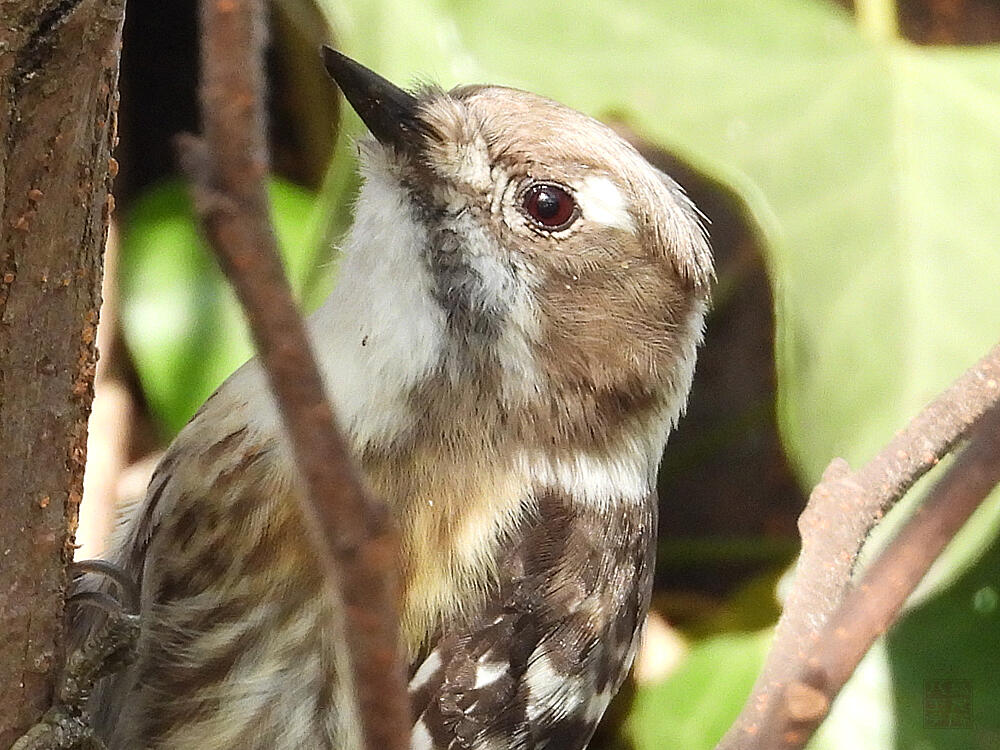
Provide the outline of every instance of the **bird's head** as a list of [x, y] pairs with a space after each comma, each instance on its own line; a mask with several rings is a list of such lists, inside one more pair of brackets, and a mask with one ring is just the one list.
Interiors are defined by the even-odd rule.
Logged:
[[[509, 404], [530, 403], [543, 410], [536, 420], [547, 425], [538, 439], [553, 443], [589, 441], [635, 417], [656, 415], [662, 423], [675, 420], [686, 399], [713, 271], [710, 250], [695, 208], [675, 182], [654, 167], [609, 127], [581, 113], [532, 93], [498, 86], [463, 86], [448, 92], [430, 87], [409, 93], [334, 50], [324, 48], [325, 65], [373, 136], [360, 144], [365, 182], [358, 204], [355, 229], [418, 254], [426, 291], [436, 304], [443, 334], [441, 369], [454, 381], [472, 373], [479, 381], [494, 379]], [[384, 255], [387, 264], [400, 254], [398, 249]]]

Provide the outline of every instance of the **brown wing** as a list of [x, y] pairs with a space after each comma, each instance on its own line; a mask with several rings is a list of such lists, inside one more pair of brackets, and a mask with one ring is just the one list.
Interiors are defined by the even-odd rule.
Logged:
[[551, 493], [540, 496], [538, 517], [528, 523], [503, 562], [499, 589], [480, 615], [458, 630], [441, 634], [415, 666], [410, 684], [415, 720], [413, 748], [440, 750], [502, 747], [523, 750], [546, 747], [570, 750], [585, 747], [608, 703], [621, 684], [630, 665], [649, 603], [655, 548], [655, 498], [604, 507], [581, 507], [562, 495]]

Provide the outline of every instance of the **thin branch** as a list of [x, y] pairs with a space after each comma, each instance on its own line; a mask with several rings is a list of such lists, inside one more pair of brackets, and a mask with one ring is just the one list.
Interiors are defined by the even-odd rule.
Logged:
[[772, 716], [775, 705], [795, 678], [848, 589], [857, 556], [871, 529], [919, 478], [942, 459], [1000, 398], [1000, 343], [922, 411], [867, 464], [853, 474], [844, 460], [835, 458], [812, 493], [799, 522], [803, 545], [792, 590], [787, 598], [765, 666], [739, 718], [716, 748], [726, 750], [773, 747], [762, 742], [766, 718]]
[[343, 604], [358, 713], [368, 749], [401, 750], [409, 747], [410, 719], [405, 676], [398, 639], [397, 534], [385, 505], [367, 491], [329, 406], [301, 318], [292, 298], [282, 269], [269, 216], [265, 182], [268, 167], [263, 96], [262, 50], [266, 34], [264, 0], [201, 0], [203, 74], [201, 91], [204, 141], [188, 137], [179, 142], [182, 164], [193, 182], [196, 207], [211, 243], [244, 306], [263, 365], [280, 408], [305, 486], [302, 511], [332, 596]]
[[[820, 633], [815, 649], [800, 668], [800, 672], [789, 684], [785, 700], [776, 702], [772, 721], [765, 721], [772, 738], [768, 747], [792, 750], [803, 746], [826, 716], [835, 698], [877, 638], [886, 632], [897, 617], [906, 600], [947, 545], [1000, 481], [1000, 405], [992, 409], [977, 426], [969, 446], [965, 449], [893, 540], [868, 568], [858, 583], [849, 589], [841, 605]], [[797, 701], [789, 701], [787, 696], [798, 696]]]

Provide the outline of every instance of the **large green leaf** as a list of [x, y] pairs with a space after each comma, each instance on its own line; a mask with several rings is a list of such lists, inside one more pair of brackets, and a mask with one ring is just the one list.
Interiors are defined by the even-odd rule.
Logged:
[[805, 0], [630, 1], [581, 0], [570, 6], [524, 0], [490, 3], [323, 2], [346, 51], [402, 82], [430, 77], [446, 85], [477, 79], [531, 88], [596, 115], [623, 117], [648, 138], [733, 186], [750, 207], [764, 235], [779, 296], [780, 381], [785, 435], [805, 478], [814, 481], [833, 454], [856, 462], [866, 458], [927, 400], [987, 349], [1000, 332], [1000, 272], [995, 242], [1000, 232], [1000, 53], [994, 48], [918, 48], [901, 41], [871, 39], [834, 3]]
[[924, 603], [900, 624], [887, 640], [898, 721], [897, 747], [901, 749], [918, 748], [922, 750], [990, 750], [1000, 747], [1000, 647], [1000, 542], [992, 546], [979, 565], [968, 571], [943, 595]]

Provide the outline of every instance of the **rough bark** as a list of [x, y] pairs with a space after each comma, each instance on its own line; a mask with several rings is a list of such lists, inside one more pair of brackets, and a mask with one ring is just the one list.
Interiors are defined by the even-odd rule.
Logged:
[[96, 358], [95, 335], [99, 311], [102, 256], [113, 201], [108, 188], [117, 168], [110, 156], [115, 137], [118, 67], [124, 0], [0, 0], [0, 196], [0, 566], [0, 748], [8, 748], [16, 737], [37, 720], [50, 701], [55, 667], [60, 663], [61, 619], [65, 564], [72, 556], [72, 538], [82, 486], [86, 438]]

